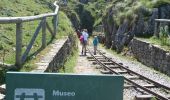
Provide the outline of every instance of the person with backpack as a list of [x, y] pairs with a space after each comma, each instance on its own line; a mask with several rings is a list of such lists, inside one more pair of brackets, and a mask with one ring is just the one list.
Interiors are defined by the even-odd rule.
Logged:
[[81, 54], [83, 55], [83, 53], [86, 57], [86, 47], [88, 42], [88, 38], [89, 36], [87, 32], [87, 29], [84, 29], [82, 33], [81, 38], [83, 40], [79, 40], [82, 42], [82, 50]]
[[84, 39], [83, 35], [81, 35], [80, 38], [80, 42], [83, 46]]
[[99, 41], [97, 36], [94, 36], [93, 42], [94, 50], [94, 55], [96, 55], [97, 48]]

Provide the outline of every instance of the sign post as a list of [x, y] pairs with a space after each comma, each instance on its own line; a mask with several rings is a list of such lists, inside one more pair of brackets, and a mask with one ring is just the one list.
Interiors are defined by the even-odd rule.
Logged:
[[7, 91], [6, 100], [123, 100], [123, 76], [103, 75], [82, 75], [64, 74], [44, 73], [34, 73], [14, 72], [8, 72], [7, 74], [6, 85]]

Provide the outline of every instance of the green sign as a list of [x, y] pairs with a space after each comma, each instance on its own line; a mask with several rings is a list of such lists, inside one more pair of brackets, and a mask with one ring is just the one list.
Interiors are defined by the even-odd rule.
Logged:
[[44, 73], [32, 73], [12, 72], [8, 72], [7, 75], [6, 83], [6, 87], [7, 91], [6, 100], [123, 100], [123, 76], [103, 75], [82, 75], [64, 74]]

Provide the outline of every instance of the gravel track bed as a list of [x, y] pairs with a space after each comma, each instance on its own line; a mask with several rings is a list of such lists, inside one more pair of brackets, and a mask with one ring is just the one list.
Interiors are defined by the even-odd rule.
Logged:
[[169, 87], [170, 87], [170, 77], [169, 77], [166, 75], [154, 70], [154, 69], [151, 68], [144, 65], [139, 62], [132, 60], [128, 58], [122, 57], [117, 56], [119, 55], [115, 55], [108, 53], [106, 50], [102, 49], [103, 52], [107, 52], [106, 54], [107, 57], [111, 57], [113, 61], [116, 61], [118, 63], [123, 63], [124, 66], [128, 66], [128, 68], [148, 78], [160, 83]]
[[[135, 60], [133, 60], [123, 56], [122, 58], [121, 56], [116, 54], [114, 55], [110, 53], [104, 49], [100, 49], [102, 53], [103, 52], [107, 52], [106, 53], [105, 55], [110, 58], [112, 58], [112, 60], [118, 63], [122, 63], [124, 67], [125, 66], [128, 66], [129, 69], [133, 70], [133, 71], [138, 73], [148, 78], [160, 83], [161, 84], [165, 85], [169, 87], [170, 87], [170, 77], [169, 77], [166, 75], [154, 70], [155, 69], [146, 66]], [[124, 100], [133, 100], [135, 96], [135, 95], [140, 94], [141, 94], [141, 93], [137, 91], [133, 88], [129, 89], [128, 87], [128, 89], [124, 89]], [[143, 83], [147, 84], [144, 82], [139, 82], [140, 84], [142, 83], [144, 85]], [[157, 90], [152, 90], [155, 91], [159, 91]]]
[[140, 95], [141, 93], [136, 91], [134, 88], [127, 88], [129, 89], [124, 89], [124, 91], [123, 96], [124, 94], [123, 100], [134, 100], [134, 96], [136, 95]]
[[[152, 88], [151, 91], [153, 91], [157, 93], [161, 93], [161, 95], [166, 96], [167, 98], [168, 94], [164, 92], [163, 91], [163, 90], [159, 88], [160, 89], [156, 88]], [[162, 92], [161, 92], [161, 91], [162, 91]], [[169, 96], [170, 96], [170, 95], [169, 95]]]
[[140, 85], [147, 85], [149, 83], [142, 81], [144, 80], [131, 80], [134, 82]]

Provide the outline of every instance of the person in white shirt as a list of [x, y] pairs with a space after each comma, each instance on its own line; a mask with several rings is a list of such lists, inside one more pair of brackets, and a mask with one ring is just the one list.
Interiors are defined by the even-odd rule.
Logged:
[[84, 55], [82, 54], [86, 55], [86, 47], [88, 42], [88, 38], [89, 36], [87, 32], [87, 29], [84, 29], [82, 33], [83, 39], [82, 51], [81, 54]]

